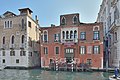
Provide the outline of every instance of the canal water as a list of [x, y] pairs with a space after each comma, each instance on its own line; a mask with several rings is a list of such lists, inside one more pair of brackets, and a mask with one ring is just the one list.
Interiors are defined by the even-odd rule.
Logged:
[[47, 71], [38, 69], [26, 70], [18, 70], [10, 69], [6, 69], [1, 71], [0, 72], [0, 80], [108, 80], [108, 76], [113, 74], [114, 73], [100, 72], [71, 72], [57, 71], [59, 72], [53, 71]]

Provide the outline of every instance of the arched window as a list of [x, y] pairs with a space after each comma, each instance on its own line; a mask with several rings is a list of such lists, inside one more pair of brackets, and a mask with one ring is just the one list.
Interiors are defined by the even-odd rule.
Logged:
[[66, 39], [69, 39], [69, 33], [70, 32], [66, 31]]
[[64, 25], [65, 25], [66, 21], [65, 17], [63, 16], [61, 20], [61, 24]]
[[24, 20], [23, 18], [21, 22], [22, 24], [22, 29], [24, 29]]
[[44, 31], [44, 41], [47, 42], [47, 31]]
[[77, 38], [77, 31], [75, 29], [74, 34], [74, 38]]
[[76, 15], [73, 17], [73, 22], [75, 25], [78, 21], [78, 19]]
[[63, 39], [65, 39], [65, 32], [63, 30], [62, 35], [63, 33]]
[[117, 41], [117, 32], [115, 32], [115, 41]]
[[14, 44], [14, 36], [12, 36], [11, 43]]
[[7, 24], [8, 26], [9, 29], [9, 20]]
[[5, 37], [3, 37], [3, 44], [5, 44]]
[[24, 41], [24, 35], [22, 35], [21, 42], [23, 45]]
[[73, 39], [73, 31], [70, 31], [70, 39]]
[[5, 20], [5, 29], [7, 26], [7, 24]]

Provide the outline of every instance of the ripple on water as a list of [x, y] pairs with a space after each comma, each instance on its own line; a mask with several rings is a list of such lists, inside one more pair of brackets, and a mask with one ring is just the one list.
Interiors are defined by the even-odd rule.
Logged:
[[53, 71], [46, 71], [38, 69], [28, 70], [17, 70], [11, 69], [13, 70], [9, 69], [4, 69], [6, 70], [0, 71], [0, 80], [108, 80], [108, 76], [112, 74], [100, 72], [69, 72], [57, 71], [59, 72]]

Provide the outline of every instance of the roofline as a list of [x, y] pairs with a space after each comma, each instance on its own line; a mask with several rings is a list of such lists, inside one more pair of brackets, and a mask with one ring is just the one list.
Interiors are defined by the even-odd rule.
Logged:
[[22, 8], [17, 10], [19, 10], [19, 11], [28, 9], [32, 14], [34, 12], [29, 8]]

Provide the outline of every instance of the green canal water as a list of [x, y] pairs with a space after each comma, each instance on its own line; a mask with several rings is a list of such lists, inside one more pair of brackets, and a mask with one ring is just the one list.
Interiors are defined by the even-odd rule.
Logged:
[[1, 71], [0, 72], [0, 80], [108, 80], [108, 76], [113, 74], [114, 73], [100, 72], [71, 72], [57, 71], [59, 72], [53, 71], [47, 71], [38, 69], [26, 70], [18, 70], [10, 69], [6, 69]]

